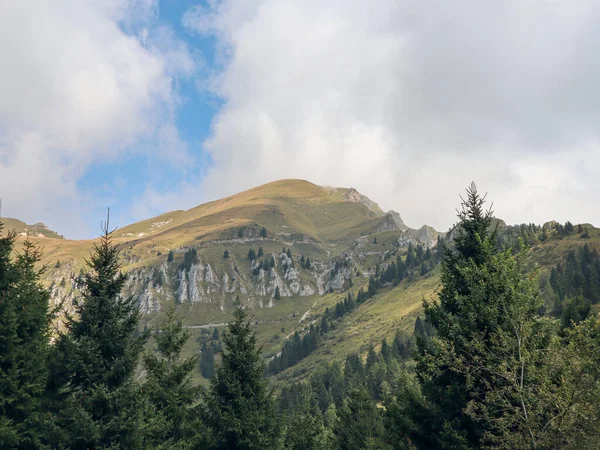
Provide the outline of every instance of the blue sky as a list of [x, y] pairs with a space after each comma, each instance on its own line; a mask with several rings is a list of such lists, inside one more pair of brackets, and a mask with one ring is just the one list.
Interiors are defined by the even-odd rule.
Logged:
[[[104, 199], [104, 204], [99, 204], [89, 213], [93, 216], [101, 217], [107, 207], [111, 207], [114, 225], [123, 225], [145, 218], [132, 212], [131, 203], [143, 195], [148, 185], [159, 191], [168, 191], [190, 177], [197, 181], [197, 175], [210, 168], [210, 157], [203, 150], [203, 143], [209, 135], [212, 117], [223, 103], [219, 98], [202, 91], [196, 77], [183, 77], [175, 81], [181, 104], [177, 108], [174, 123], [182, 140], [187, 147], [191, 161], [185, 168], [165, 166], [162, 162], [141, 153], [129, 156], [122, 156], [111, 162], [94, 164], [89, 167], [78, 182], [78, 189], [83, 192], [89, 192], [91, 197]], [[215, 69], [215, 39], [211, 37], [204, 37], [185, 29], [182, 23], [182, 17], [187, 10], [196, 5], [206, 3], [189, 0], [162, 0], [158, 4], [157, 26], [168, 26], [175, 34], [176, 38], [184, 42], [199, 60], [200, 71], [207, 72]], [[167, 211], [147, 209], [148, 213], [156, 214]], [[188, 207], [195, 206], [194, 202], [191, 198]]]
[[496, 214], [510, 223], [558, 221], [600, 223], [600, 211], [594, 206], [600, 193], [600, 128], [596, 119], [600, 114], [600, 5], [590, 2], [503, 2], [412, 0], [303, 0], [61, 0], [57, 2], [22, 1], [2, 3], [0, 18], [0, 54], [4, 57], [0, 80], [0, 192], [4, 214], [30, 222], [42, 221], [70, 238], [94, 237], [109, 206], [114, 226], [121, 226], [168, 211], [190, 207], [281, 178], [303, 178], [322, 185], [354, 187], [387, 209], [397, 210], [409, 226], [431, 225], [443, 231], [454, 222], [459, 193], [473, 180], [494, 202]]

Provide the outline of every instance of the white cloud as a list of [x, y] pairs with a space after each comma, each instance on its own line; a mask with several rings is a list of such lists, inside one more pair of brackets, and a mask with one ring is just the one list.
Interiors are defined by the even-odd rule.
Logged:
[[444, 2], [428, 0], [328, 1], [256, 0], [243, 2], [228, 0], [211, 2], [211, 7], [194, 7], [185, 14], [183, 22], [188, 29], [217, 37], [223, 69], [206, 85], [226, 103], [213, 122], [213, 134], [205, 144], [215, 164], [202, 186], [210, 198], [225, 195], [271, 180], [290, 177], [305, 178], [321, 184], [356, 187], [386, 207], [398, 209], [412, 227], [426, 222], [443, 230], [453, 222], [459, 195], [472, 179], [494, 200], [497, 214], [511, 222], [557, 220], [590, 221], [600, 225], [600, 212], [592, 208], [600, 188], [599, 126], [600, 104], [600, 6], [595, 2], [549, 2], [514, 0], [493, 3], [470, 0]]
[[79, 177], [95, 162], [112, 160], [142, 140], [155, 140], [169, 145], [156, 150], [156, 157], [186, 157], [186, 150], [177, 133], [173, 120], [178, 100], [174, 82], [177, 76], [189, 76], [194, 70], [193, 59], [183, 44], [175, 39], [168, 29], [156, 25], [157, 4], [155, 0], [64, 0], [58, 3], [49, 1], [20, 0], [3, 3], [0, 7], [0, 54], [3, 58], [0, 79], [0, 195], [5, 198], [8, 214], [27, 220], [51, 217], [50, 223], [62, 232], [76, 231], [81, 224], [77, 205], [84, 206], [76, 187]]

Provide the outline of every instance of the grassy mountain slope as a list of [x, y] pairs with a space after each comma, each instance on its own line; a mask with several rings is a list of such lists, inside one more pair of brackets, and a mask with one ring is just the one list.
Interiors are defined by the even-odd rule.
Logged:
[[[202, 341], [216, 328], [222, 329], [230, 318], [236, 296], [252, 309], [260, 341], [267, 359], [279, 353], [284, 343], [297, 331], [303, 333], [311, 323], [318, 324], [326, 309], [332, 310], [350, 291], [355, 295], [359, 288], [365, 289], [377, 267], [383, 271], [398, 255], [404, 259], [409, 244], [433, 247], [440, 233], [426, 225], [419, 230], [407, 229], [394, 215], [385, 213], [376, 204], [353, 189], [323, 187], [301, 180], [281, 180], [187, 210], [171, 212], [117, 229], [114, 240], [121, 247], [124, 270], [130, 273], [127, 293], [138, 297], [144, 311], [143, 323], [151, 327], [156, 324], [167, 304], [177, 302], [192, 336], [185, 349], [187, 354], [198, 353]], [[275, 376], [275, 380], [300, 379], [316, 366], [336, 360], [341, 362], [350, 352], [366, 352], [371, 343], [377, 347], [385, 336], [390, 340], [399, 330], [409, 336], [412, 332], [416, 318], [422, 311], [422, 299], [433, 297], [439, 285], [439, 267], [421, 276], [418, 272], [396, 286], [386, 286], [351, 312], [336, 321], [318, 349], [297, 364]], [[77, 295], [76, 279], [94, 242], [34, 237], [44, 248], [44, 263], [48, 264], [47, 279], [55, 299], [71, 299]], [[549, 298], [554, 293], [548, 286], [548, 274], [555, 264], [564, 260], [569, 250], [588, 244], [600, 250], [600, 230], [584, 225], [568, 236], [559, 236], [550, 232], [546, 240], [533, 243], [529, 252], [530, 267], [538, 266], [543, 294]], [[264, 254], [251, 261], [248, 257], [249, 249], [257, 252], [260, 247]], [[516, 231], [498, 221], [501, 232]], [[311, 260], [310, 268], [301, 262], [307, 258]]]
[[34, 238], [41, 238], [64, 239], [61, 235], [50, 229], [42, 223], [38, 223], [31, 225], [29, 225], [17, 219], [11, 218], [1, 218], [0, 220], [4, 225], [4, 232], [13, 230], [20, 234], [27, 235]]

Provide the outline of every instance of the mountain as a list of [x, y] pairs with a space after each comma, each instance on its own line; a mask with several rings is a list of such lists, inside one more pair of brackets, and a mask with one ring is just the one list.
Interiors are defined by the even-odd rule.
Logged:
[[36, 223], [32, 225], [29, 225], [22, 221], [12, 218], [1, 218], [0, 220], [4, 225], [4, 230], [14, 230], [21, 236], [25, 236], [29, 235], [31, 237], [41, 238], [64, 239], [63, 236], [50, 229], [44, 223]]
[[[237, 297], [252, 310], [265, 357], [269, 360], [281, 353], [282, 346], [307, 332], [311, 324], [318, 324], [326, 314], [333, 325], [318, 347], [296, 364], [276, 374], [275, 381], [303, 377], [320, 364], [342, 359], [352, 352], [366, 352], [370, 344], [378, 346], [384, 337], [391, 340], [398, 331], [408, 338], [412, 334], [424, 298], [432, 298], [439, 286], [439, 257], [435, 244], [446, 235], [426, 226], [416, 230], [407, 227], [397, 212], [384, 212], [377, 204], [354, 189], [323, 187], [301, 180], [281, 180], [184, 211], [175, 211], [117, 229], [113, 238], [121, 250], [124, 270], [129, 274], [126, 294], [136, 296], [142, 309], [144, 325], [150, 327], [156, 324], [167, 304], [177, 302], [193, 337], [186, 346], [186, 353], [196, 353], [216, 328], [222, 328], [230, 318]], [[529, 248], [530, 266], [539, 270], [541, 287], [551, 311], [555, 295], [549, 283], [550, 270], [566, 258], [569, 251], [587, 245], [600, 250], [600, 231], [590, 225], [563, 227], [558, 224], [508, 226], [498, 219], [499, 238], [504, 245], [514, 246], [521, 238]], [[66, 299], [67, 306], [77, 297], [78, 277], [94, 240], [81, 241], [32, 237], [43, 242], [47, 281], [56, 302]], [[335, 316], [337, 306], [350, 292], [355, 300], [360, 288], [367, 293], [375, 279], [378, 291], [349, 311]], [[403, 260], [408, 266], [403, 278], [389, 278], [394, 262]]]

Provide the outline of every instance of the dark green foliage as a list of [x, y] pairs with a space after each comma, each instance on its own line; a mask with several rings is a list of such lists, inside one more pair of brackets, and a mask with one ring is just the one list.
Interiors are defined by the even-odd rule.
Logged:
[[304, 255], [302, 254], [300, 258], [300, 263], [302, 267], [304, 267], [305, 261]]
[[368, 370], [372, 368], [379, 360], [379, 358], [377, 354], [373, 345], [371, 344], [368, 351], [367, 355], [366, 364], [366, 369]]
[[321, 321], [320, 328], [322, 333], [326, 334], [329, 330], [329, 326], [327, 320], [327, 313], [322, 316]]
[[259, 247], [257, 255], [258, 258], [262, 257], [264, 254], [263, 248], [261, 247]]
[[199, 261], [197, 251], [195, 248], [190, 248], [185, 252], [183, 261], [180, 265], [178, 270], [189, 271], [192, 265], [197, 264]]
[[201, 373], [204, 378], [209, 379], [213, 377], [215, 368], [214, 352], [212, 346], [204, 342], [201, 350], [200, 367]]
[[228, 250], [225, 250], [223, 256], [224, 260], [225, 259], [229, 258], [229, 254]]
[[385, 362], [389, 362], [391, 359], [391, 350], [389, 345], [387, 341], [388, 340], [384, 338], [381, 345], [380, 353], [381, 357]]
[[280, 449], [280, 429], [273, 399], [270, 394], [264, 374], [264, 366], [259, 348], [257, 348], [255, 332], [244, 309], [239, 304], [234, 313], [234, 320], [230, 322], [224, 337], [225, 348], [221, 356], [221, 361], [210, 383], [210, 388], [204, 396], [206, 421], [212, 434], [212, 443], [209, 448], [220, 449]]
[[358, 304], [362, 303], [368, 298], [366, 294], [363, 290], [364, 289], [360, 288], [357, 294], [357, 302]]
[[566, 299], [564, 308], [562, 312], [561, 323], [563, 328], [567, 328], [584, 321], [591, 314], [592, 306], [590, 302], [582, 296], [577, 296], [572, 299]]
[[174, 255], [173, 250], [170, 250], [168, 254], [167, 261], [169, 263], [173, 262], [174, 259]]
[[312, 264], [310, 260], [311, 259], [307, 257], [304, 264], [304, 268], [309, 270], [312, 269]]
[[83, 276], [82, 301], [75, 304], [75, 316], [67, 316], [66, 333], [61, 334], [53, 350], [54, 389], [59, 391], [63, 400], [59, 412], [59, 423], [66, 430], [71, 448], [94, 448], [114, 445], [129, 448], [139, 448], [143, 440], [143, 397], [133, 378], [147, 335], [135, 335], [140, 313], [134, 298], [120, 296], [126, 277], [121, 272], [117, 247], [112, 242], [107, 223], [100, 243], [94, 245], [88, 264], [90, 271]]
[[379, 449], [387, 448], [384, 442], [385, 433], [384, 431], [382, 414], [375, 404], [372, 400], [366, 388], [360, 386], [351, 389], [348, 396], [343, 406], [339, 411], [339, 421], [335, 432], [339, 440], [340, 448], [350, 450]]
[[276, 300], [280, 300], [281, 298], [281, 296], [279, 286], [276, 286], [274, 294], [274, 299]]
[[264, 238], [268, 237], [267, 236], [267, 231], [265, 227], [262, 227], [261, 231], [260, 232], [260, 236]]
[[273, 358], [269, 363], [267, 369], [267, 373], [274, 375], [294, 365], [317, 349], [321, 343], [321, 336], [324, 332], [312, 324], [308, 330], [302, 337], [297, 330], [293, 335], [292, 339], [285, 342], [280, 355]]
[[291, 260], [292, 256], [290, 249], [288, 248], [286, 252], [286, 254], [288, 257], [289, 258], [290, 258]]
[[58, 259], [54, 267], [55, 268], [57, 269], [61, 267], [60, 259], [59, 261]]
[[293, 385], [289, 392], [282, 393], [282, 399], [287, 397], [289, 405], [285, 408], [289, 411], [287, 419], [288, 424], [285, 436], [285, 448], [291, 450], [326, 450], [332, 448], [333, 440], [333, 435], [331, 431], [325, 427], [323, 415], [319, 408], [315, 397], [312, 392], [311, 385], [302, 383]]
[[344, 372], [344, 379], [346, 387], [353, 387], [357, 385], [361, 384], [364, 379], [365, 373], [365, 369], [362, 363], [361, 359], [359, 355], [355, 353], [348, 355], [345, 361]]
[[[35, 264], [40, 260], [41, 252], [31, 243], [26, 240], [22, 253], [13, 259], [11, 255], [17, 234], [11, 232], [6, 236], [0, 237], [0, 448], [37, 448], [44, 440], [44, 432], [49, 432], [46, 415], [42, 409], [42, 396], [48, 375], [47, 367], [49, 347], [49, 327], [51, 315], [49, 309], [49, 293], [41, 284], [40, 279], [41, 271], [35, 269]], [[0, 222], [0, 233], [3, 226]]]
[[269, 266], [270, 268], [274, 268], [276, 264], [274, 256], [271, 256], [270, 260], [269, 261]]
[[181, 352], [190, 335], [184, 329], [181, 320], [177, 317], [175, 306], [172, 305], [159, 325], [161, 331], [155, 336], [156, 346], [155, 352], [147, 352], [142, 359], [147, 376], [142, 388], [149, 405], [146, 415], [147, 427], [146, 444], [154, 448], [193, 448], [199, 441], [203, 433], [203, 427], [196, 408], [200, 398], [200, 388], [194, 385], [191, 379], [197, 363], [197, 357], [182, 358]]
[[256, 254], [254, 250], [254, 249], [251, 248], [248, 253], [248, 259], [252, 261], [256, 259]]
[[369, 298], [373, 296], [377, 293], [377, 282], [375, 278], [374, 277], [370, 277], [369, 281], [367, 294]]
[[213, 341], [218, 341], [219, 339], [219, 332], [217, 328], [214, 328], [212, 338]]
[[551, 270], [550, 279], [550, 283], [554, 291], [558, 298], [555, 309], [556, 315], [560, 316], [565, 297], [573, 297], [581, 295], [588, 301], [593, 304], [600, 303], [600, 255], [597, 251], [586, 244], [577, 251], [570, 251], [567, 255], [566, 261], [557, 265]]

